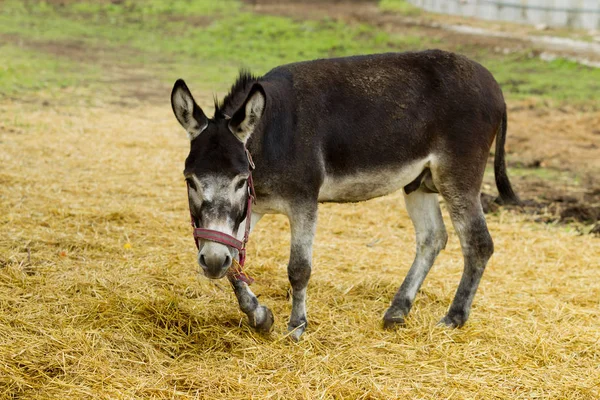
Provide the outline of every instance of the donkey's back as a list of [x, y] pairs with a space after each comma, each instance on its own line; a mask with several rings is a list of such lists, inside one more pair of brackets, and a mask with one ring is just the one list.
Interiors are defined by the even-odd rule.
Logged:
[[[274, 146], [262, 148], [268, 158], [270, 151], [285, 155], [277, 169], [284, 175], [302, 172], [311, 177], [313, 187], [319, 186], [319, 201], [359, 201], [391, 192], [410, 183], [425, 169], [436, 169], [441, 158], [455, 162], [480, 164], [487, 155], [494, 136], [501, 126], [505, 108], [502, 92], [491, 74], [480, 65], [462, 56], [442, 51], [428, 51], [411, 53], [393, 53], [303, 62], [275, 68], [260, 80], [278, 103], [272, 113], [266, 112], [267, 122], [286, 126], [285, 132], [267, 127], [264, 138]], [[479, 184], [470, 185], [479, 191]], [[463, 171], [470, 176], [474, 171]]]

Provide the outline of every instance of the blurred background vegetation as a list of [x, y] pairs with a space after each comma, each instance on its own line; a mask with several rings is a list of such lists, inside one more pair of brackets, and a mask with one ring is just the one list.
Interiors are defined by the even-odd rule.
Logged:
[[[325, 16], [316, 19], [294, 18], [259, 12], [250, 4], [235, 0], [120, 0], [74, 1], [70, 0], [34, 1], [5, 0], [0, 5], [0, 97], [22, 97], [32, 93], [52, 98], [73, 98], [93, 102], [103, 95], [127, 102], [128, 96], [165, 99], [165, 92], [176, 78], [184, 77], [202, 90], [221, 93], [228, 87], [242, 66], [259, 75], [280, 64], [309, 59], [367, 53], [442, 48], [463, 53], [477, 60], [489, 68], [501, 83], [509, 98], [533, 97], [563, 101], [588, 103], [595, 99], [600, 88], [600, 70], [583, 66], [563, 59], [547, 62], [531, 56], [529, 49], [502, 54], [489, 47], [453, 43], [432, 35], [417, 24], [402, 32], [386, 30], [368, 23], [346, 21]], [[381, 11], [411, 17], [419, 16], [422, 11], [401, 0], [382, 0], [377, 4]]]

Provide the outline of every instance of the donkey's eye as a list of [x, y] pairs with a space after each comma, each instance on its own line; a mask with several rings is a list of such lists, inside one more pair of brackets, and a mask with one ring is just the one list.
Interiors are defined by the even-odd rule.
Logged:
[[244, 186], [246, 182], [246, 181], [247, 180], [243, 179], [239, 181], [236, 185], [235, 189], [236, 191], [241, 190]]

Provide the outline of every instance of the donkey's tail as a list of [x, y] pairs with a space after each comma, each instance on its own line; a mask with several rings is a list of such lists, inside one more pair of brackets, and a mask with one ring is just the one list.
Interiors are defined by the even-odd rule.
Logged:
[[513, 190], [507, 174], [505, 159], [505, 148], [504, 150], [507, 128], [507, 113], [505, 108], [502, 118], [502, 124], [496, 139], [494, 169], [496, 185], [499, 193], [499, 198], [495, 201], [501, 204], [508, 204], [517, 205], [521, 204], [520, 200]]

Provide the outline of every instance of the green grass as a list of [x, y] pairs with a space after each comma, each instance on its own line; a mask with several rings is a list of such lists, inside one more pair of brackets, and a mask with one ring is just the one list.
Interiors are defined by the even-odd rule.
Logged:
[[83, 85], [86, 80], [99, 78], [99, 70], [92, 65], [87, 64], [83, 65], [67, 60], [56, 58], [40, 52], [22, 48], [12, 45], [2, 45], [0, 49], [0, 93], [7, 95], [14, 95], [24, 91], [39, 91], [51, 89], [59, 89]]
[[417, 16], [422, 14], [422, 10], [405, 0], [379, 0], [379, 8], [385, 11], [390, 11], [404, 15], [409, 16]]
[[535, 58], [531, 58], [525, 54], [516, 54], [503, 57], [486, 57], [484, 64], [494, 75], [506, 93], [513, 98], [541, 97], [576, 103], [597, 102], [600, 91], [600, 69], [584, 66], [569, 60], [562, 59], [546, 62]]
[[[287, 18], [255, 14], [239, 11], [234, 6], [230, 12], [199, 22], [188, 15], [181, 18], [168, 18], [179, 14], [173, 11], [145, 13], [146, 5], [138, 7], [123, 5], [96, 5], [84, 3], [58, 9], [47, 6], [26, 10], [23, 6], [7, 7], [0, 16], [0, 31], [33, 39], [46, 40], [75, 40], [110, 46], [129, 46], [146, 53], [173, 54], [181, 58], [190, 57], [199, 58], [212, 64], [227, 62], [245, 63], [263, 70], [276, 64], [310, 58], [344, 55], [373, 51], [385, 51], [395, 44], [420, 43], [420, 38], [413, 37], [393, 39], [387, 34], [365, 25], [352, 26], [331, 20], [297, 22]], [[152, 4], [160, 4], [159, 0], [153, 0]], [[164, 10], [173, 10], [165, 5]], [[209, 16], [201, 13], [196, 16]]]
[[96, 14], [103, 13], [119, 17], [127, 14], [140, 16], [163, 15], [204, 16], [208, 16], [216, 14], [236, 12], [241, 8], [241, 2], [234, 0], [173, 0], [169, 1], [161, 0], [148, 0], [140, 1], [127, 0], [119, 3], [91, 2], [82, 2], [73, 4], [71, 10], [75, 12], [80, 12], [90, 14]]
[[[391, 36], [366, 25], [348, 25], [341, 22], [325, 19], [318, 21], [294, 21], [288, 18], [254, 14], [241, 10], [239, 2], [229, 0], [224, 3], [214, 2], [192, 2], [191, 13], [186, 12], [185, 1], [170, 2], [159, 0], [149, 2], [99, 3], [77, 3], [56, 8], [45, 3], [23, 3], [10, 0], [0, 5], [0, 33], [21, 37], [34, 43], [55, 42], [71, 42], [109, 49], [110, 54], [118, 53], [125, 48], [132, 50], [118, 62], [135, 64], [145, 63], [149, 69], [157, 59], [170, 63], [171, 76], [160, 75], [160, 79], [170, 80], [179, 76], [199, 77], [206, 86], [218, 86], [221, 90], [232, 80], [240, 67], [250, 68], [254, 73], [263, 73], [280, 64], [308, 59], [394, 50], [415, 49], [422, 46], [423, 38], [415, 36]], [[0, 89], [14, 84], [15, 79], [0, 82]]]
[[[259, 75], [280, 64], [302, 60], [366, 53], [413, 50], [434, 47], [449, 48], [443, 40], [431, 38], [415, 28], [404, 34], [390, 34], [365, 24], [349, 24], [328, 19], [301, 21], [283, 17], [251, 13], [238, 1], [182, 0], [126, 0], [117, 4], [110, 2], [75, 2], [60, 6], [45, 2], [6, 0], [0, 4], [0, 43], [22, 40], [27, 44], [24, 48], [3, 46], [0, 56], [0, 91], [5, 94], [27, 89], [35, 90], [57, 88], [87, 82], [97, 81], [102, 67], [68, 52], [50, 53], [44, 45], [49, 42], [59, 47], [61, 43], [100, 52], [111, 61], [123, 66], [144, 67], [156, 80], [165, 84], [179, 77], [193, 79], [203, 88], [221, 91], [226, 89], [241, 67], [248, 68]], [[572, 102], [589, 102], [595, 100], [599, 91], [600, 70], [581, 66], [564, 60], [557, 60], [549, 63], [522, 55], [503, 56], [489, 53], [486, 49], [458, 48], [480, 62], [494, 73], [509, 98], [540, 97]], [[399, 12], [410, 12], [408, 2], [396, 0], [382, 0], [380, 6], [385, 9], [395, 8]]]

